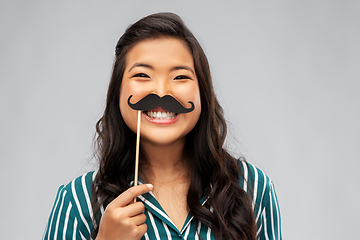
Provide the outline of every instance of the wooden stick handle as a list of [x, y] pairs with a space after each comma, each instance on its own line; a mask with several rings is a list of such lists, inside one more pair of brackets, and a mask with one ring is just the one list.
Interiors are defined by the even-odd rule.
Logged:
[[[135, 173], [134, 180], [134, 186], [137, 186], [138, 184], [138, 173], [139, 159], [139, 155], [140, 137], [140, 129], [141, 115], [141, 111], [138, 111], [137, 128], [136, 148], [135, 165], [135, 170], [134, 175]], [[136, 198], [134, 198], [134, 202], [136, 202]]]

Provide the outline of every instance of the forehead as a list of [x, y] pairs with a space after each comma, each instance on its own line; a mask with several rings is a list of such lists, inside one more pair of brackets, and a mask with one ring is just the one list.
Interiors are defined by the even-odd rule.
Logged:
[[187, 45], [184, 41], [175, 38], [169, 37], [162, 37], [160, 38], [148, 39], [140, 41], [132, 47], [126, 55], [126, 68], [129, 69], [132, 64], [139, 62], [149, 63], [153, 62], [165, 65], [179, 64], [183, 64], [185, 63], [193, 67], [193, 57]]

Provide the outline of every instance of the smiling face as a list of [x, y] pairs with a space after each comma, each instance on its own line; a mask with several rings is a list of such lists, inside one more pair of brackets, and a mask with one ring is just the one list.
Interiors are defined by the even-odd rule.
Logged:
[[170, 95], [180, 102], [186, 108], [192, 107], [189, 101], [194, 103], [194, 110], [188, 113], [183, 113], [177, 114], [166, 111], [160, 107], [148, 111], [144, 111], [141, 116], [141, 141], [153, 144], [158, 144], [163, 145], [177, 143], [184, 143], [185, 137], [195, 126], [199, 118], [201, 111], [201, 104], [199, 87], [192, 56], [187, 46], [183, 41], [173, 38], [165, 38], [160, 38], [144, 40], [136, 44], [126, 55], [126, 64], [120, 91], [120, 110], [123, 118], [128, 127], [134, 132], [136, 132], [137, 118], [137, 111], [130, 108], [127, 101], [130, 95], [132, 95], [131, 102], [137, 102], [149, 94], [154, 93], [161, 97], [165, 95]]

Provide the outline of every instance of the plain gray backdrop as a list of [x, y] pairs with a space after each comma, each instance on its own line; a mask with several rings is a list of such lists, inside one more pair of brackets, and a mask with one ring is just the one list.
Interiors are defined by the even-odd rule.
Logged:
[[105, 105], [106, 92], [111, 72], [115, 44], [128, 25], [149, 14], [162, 11], [173, 11], [181, 16], [200, 41], [209, 59], [213, 76], [215, 89], [229, 122], [228, 148], [238, 155], [242, 154], [251, 162], [266, 172], [275, 183], [282, 216], [283, 237], [290, 240], [357, 239], [360, 210], [359, 164], [360, 136], [360, 26], [360, 1], [335, 0], [323, 1], [194, 1], [5, 1], [0, 1], [0, 90], [1, 122], [0, 128], [1, 164], [1, 216], [0, 221], [1, 239], [41, 239], [58, 187], [67, 183], [79, 175], [96, 168], [96, 162], [92, 157], [92, 144], [96, 121], [100, 118]]

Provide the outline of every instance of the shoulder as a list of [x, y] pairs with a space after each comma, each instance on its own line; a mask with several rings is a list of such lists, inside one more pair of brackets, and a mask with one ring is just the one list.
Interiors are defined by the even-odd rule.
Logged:
[[45, 231], [44, 238], [61, 239], [66, 236], [78, 236], [80, 237], [89, 236], [92, 230], [92, 207], [91, 202], [92, 196], [91, 192], [93, 179], [97, 173], [92, 171], [76, 178], [67, 184], [59, 187], [51, 213], [49, 217], [48, 223]]
[[273, 181], [266, 175], [264, 171], [247, 162], [242, 160], [238, 160], [238, 165], [240, 170], [239, 183], [242, 188], [249, 194], [252, 200], [254, 215], [258, 230], [257, 233], [259, 239], [281, 239], [281, 221], [280, 210], [274, 185]]
[[78, 177], [74, 179], [70, 182], [62, 187], [64, 192], [65, 190], [67, 194], [67, 195], [72, 198], [76, 201], [83, 202], [87, 202], [89, 198], [91, 201], [91, 196], [92, 186], [93, 180], [96, 174], [96, 172], [95, 171], [91, 171]]
[[88, 225], [87, 222], [91, 223], [93, 210], [92, 212], [92, 186], [93, 180], [97, 172], [91, 171], [76, 178], [67, 184], [63, 186], [63, 191], [66, 191], [66, 196], [71, 203], [77, 215], [83, 224]]
[[239, 170], [240, 168], [239, 184], [251, 197], [254, 210], [255, 214], [257, 215], [261, 214], [261, 212], [273, 199], [274, 194], [276, 198], [276, 195], [273, 182], [267, 174], [264, 171], [249, 163], [244, 160], [238, 160]]
[[240, 159], [241, 160], [237, 160], [240, 172], [239, 181], [240, 186], [247, 192], [252, 191], [253, 191], [255, 195], [258, 191], [262, 192], [263, 191], [270, 190], [271, 185], [273, 184], [271, 179], [266, 175], [264, 171], [249, 163], [244, 160]]

